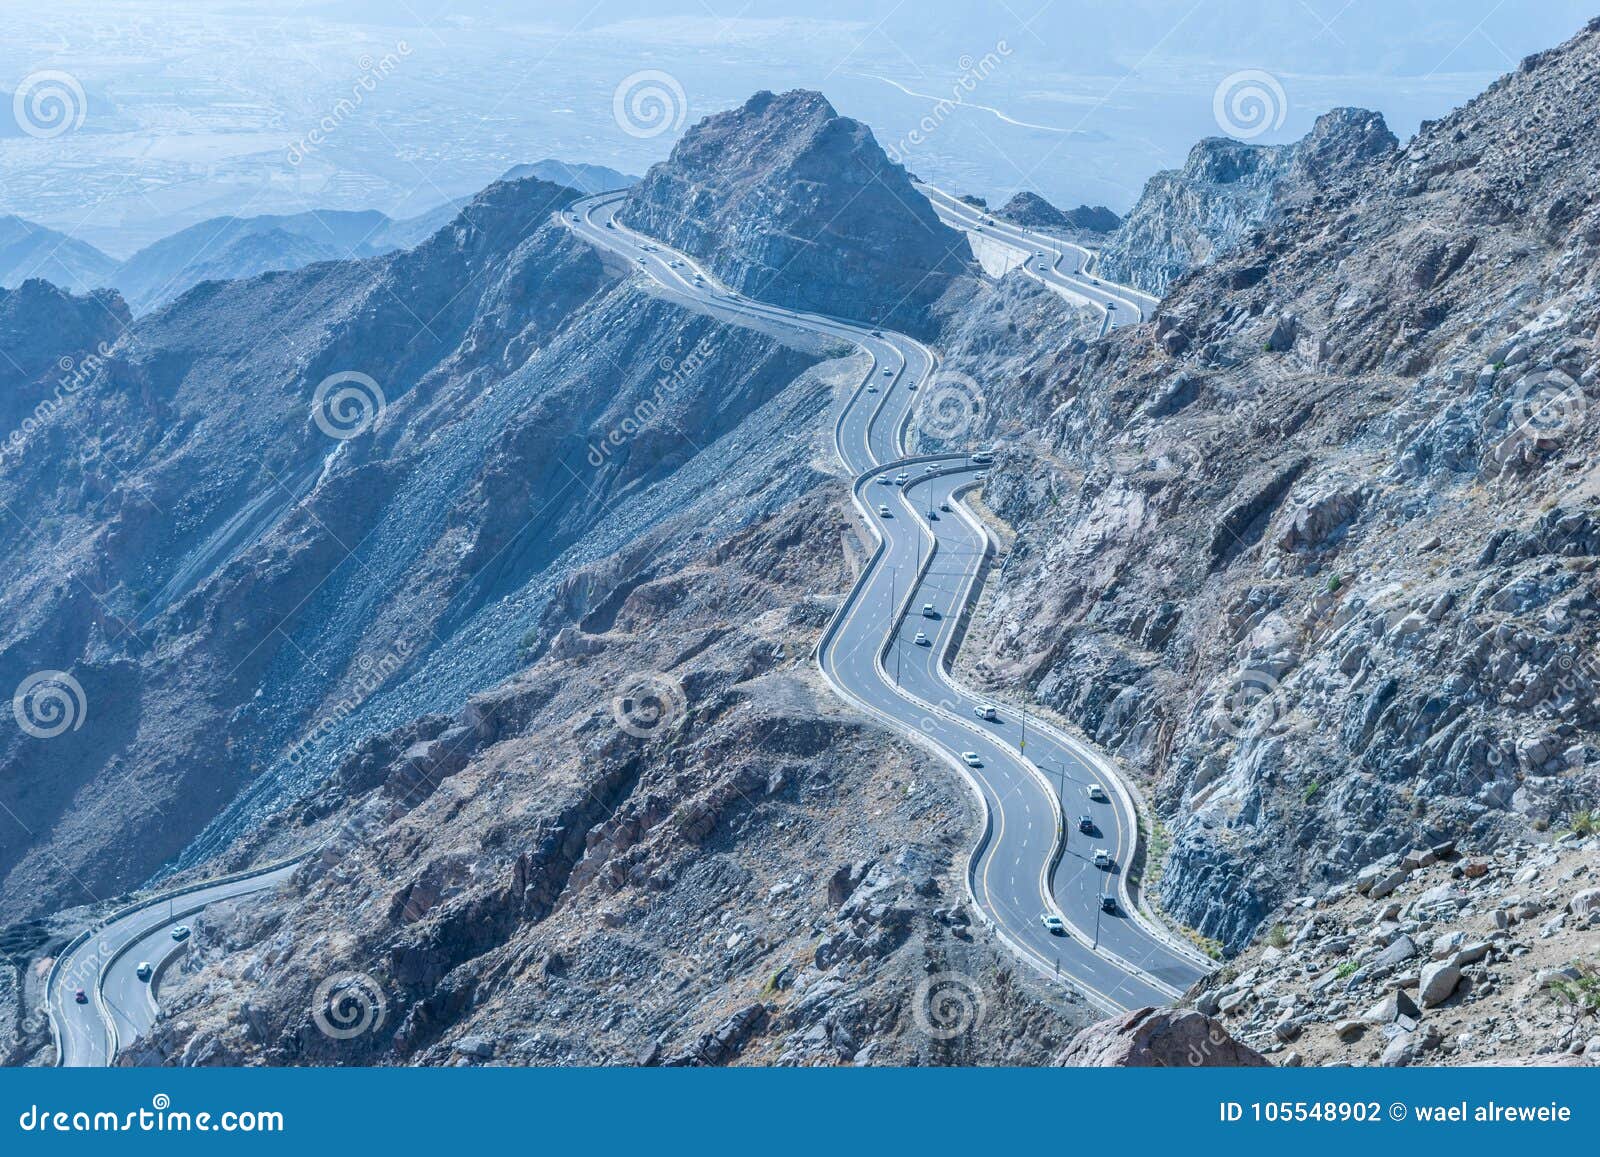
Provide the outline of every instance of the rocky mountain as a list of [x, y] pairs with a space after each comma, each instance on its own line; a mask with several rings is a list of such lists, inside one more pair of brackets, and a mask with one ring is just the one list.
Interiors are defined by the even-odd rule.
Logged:
[[[1591, 655], [1600, 625], [1593, 395], [1600, 378], [1600, 209], [1591, 184], [1600, 126], [1586, 83], [1600, 65], [1600, 21], [1565, 46], [1537, 56], [1398, 150], [1326, 147], [1302, 154], [1307, 180], [1274, 218], [1174, 285], [1153, 323], [1088, 343], [1065, 317], [1052, 324], [1035, 289], [1003, 284], [946, 326], [947, 363], [988, 382], [986, 430], [1013, 444], [982, 497], [1010, 547], [969, 638], [964, 671], [1004, 697], [1021, 687], [1117, 756], [1143, 785], [1159, 816], [1150, 894], [1175, 918], [1236, 952], [1288, 898], [1327, 895], [1374, 861], [1455, 838], [1467, 857], [1550, 838], [1600, 792]], [[1049, 327], [1023, 358], [1001, 340], [1016, 315]]]
[[[199, 874], [314, 848], [290, 889], [199, 918], [187, 972], [162, 991], [171, 1014], [128, 1058], [171, 1062], [620, 1063], [1036, 1061], [1059, 1048], [1088, 1010], [1062, 988], [1036, 989], [963, 903], [962, 864], [978, 823], [964, 788], [834, 700], [809, 657], [867, 551], [829, 444], [829, 408], [864, 372], [860, 357], [794, 334], [724, 327], [658, 296], [570, 236], [557, 218], [574, 193], [531, 178], [492, 186], [440, 234], [408, 252], [199, 287], [131, 327], [69, 429], [0, 480], [0, 495], [42, 513], [43, 541], [1, 557], [7, 599], [0, 682], [49, 665], [79, 679], [95, 726], [0, 751], [7, 805], [38, 837], [4, 853], [6, 909], [27, 916], [91, 898], [84, 919], [161, 867]], [[308, 992], [352, 968], [380, 987], [386, 1027], [349, 1048], [316, 1029]], [[957, 1037], [927, 1029], [928, 977], [957, 973], [974, 1021]], [[366, 413], [316, 404], [321, 386], [368, 373]], [[48, 1048], [38, 1033], [18, 1053]]]
[[929, 306], [973, 268], [965, 236], [943, 225], [902, 167], [890, 161], [865, 125], [837, 114], [821, 94], [799, 90], [783, 94], [758, 93], [741, 107], [711, 116], [691, 128], [674, 148], [669, 160], [653, 167], [630, 196], [623, 218], [630, 224], [708, 262], [720, 278], [741, 291], [790, 307], [925, 330]]
[[15, 287], [30, 279], [42, 279], [71, 292], [81, 293], [109, 284], [109, 277], [117, 262], [93, 246], [76, 240], [65, 234], [10, 215], [0, 216], [0, 287]]
[[1037, 194], [1027, 191], [1020, 191], [1012, 197], [999, 209], [995, 211], [996, 215], [1020, 225], [1033, 228], [1072, 230], [1078, 232], [1112, 233], [1121, 226], [1123, 220], [1104, 206], [1091, 207], [1086, 205], [1064, 212]]
[[517, 180], [532, 176], [588, 194], [600, 193], [625, 188], [638, 182], [639, 178], [599, 165], [564, 161], [552, 158], [547, 158], [540, 161], [516, 165], [502, 175], [501, 180]]
[[315, 210], [297, 214], [212, 218], [145, 247], [104, 275], [104, 283], [114, 285], [137, 313], [145, 313], [170, 301], [200, 282], [249, 278], [265, 272], [295, 270], [317, 262], [374, 256], [415, 245], [444, 226], [462, 210], [458, 204], [408, 220], [394, 220], [376, 210], [352, 211]]
[[1345, 107], [1322, 115], [1304, 139], [1289, 145], [1255, 145], [1228, 138], [1208, 138], [1195, 145], [1181, 169], [1160, 172], [1149, 180], [1138, 203], [1101, 255], [1099, 268], [1105, 275], [1160, 295], [1189, 269], [1212, 260], [1237, 246], [1249, 231], [1290, 211], [1297, 200], [1315, 194], [1316, 190], [1391, 154], [1398, 144], [1379, 114]]
[[[449, 228], [410, 252], [207, 286], [134, 325], [63, 420], [35, 432], [29, 452], [0, 477], [5, 502], [37, 514], [38, 537], [0, 546], [7, 625], [0, 639], [0, 681], [15, 687], [36, 670], [73, 671], [98, 722], [45, 743], [8, 731], [1, 793], [35, 838], [3, 845], [6, 905], [35, 911], [128, 887], [184, 848], [227, 807], [239, 823], [325, 772], [341, 742], [461, 701], [519, 668], [519, 647], [571, 567], [604, 544], [640, 538], [669, 515], [729, 526], [780, 496], [766, 493], [704, 517], [695, 500], [726, 481], [701, 457], [814, 360], [742, 330], [711, 341], [678, 378], [659, 369], [707, 339], [706, 323], [643, 299], [552, 219], [574, 192], [534, 180], [492, 186]], [[665, 410], [664, 418], [593, 465], [591, 447], [643, 399]], [[694, 462], [687, 488], [666, 498], [634, 493]]]

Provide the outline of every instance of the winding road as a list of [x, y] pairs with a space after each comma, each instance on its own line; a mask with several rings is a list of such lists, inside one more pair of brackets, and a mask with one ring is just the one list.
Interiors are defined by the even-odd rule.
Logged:
[[[578, 201], [560, 217], [577, 236], [627, 261], [655, 283], [655, 292], [730, 324], [821, 335], [854, 345], [868, 356], [869, 369], [837, 416], [835, 451], [854, 477], [853, 500], [879, 545], [818, 646], [817, 661], [826, 680], [847, 702], [918, 743], [962, 774], [980, 804], [985, 830], [968, 864], [967, 883], [976, 909], [1014, 953], [1045, 975], [1071, 985], [1106, 1012], [1171, 1001], [1211, 968], [1208, 960], [1139, 907], [1124, 874], [1138, 851], [1138, 819], [1133, 797], [1108, 760], [1061, 731], [970, 693], [949, 671], [995, 544], [962, 497], [982, 482], [984, 466], [965, 454], [905, 455], [905, 435], [921, 396], [926, 412], [962, 405], [960, 374], [942, 384], [938, 354], [906, 335], [770, 305], [727, 288], [701, 263], [630, 229], [617, 218], [628, 194], [619, 190]], [[123, 910], [76, 940], [56, 959], [45, 988], [61, 1066], [109, 1065], [120, 1045], [148, 1031], [158, 1015], [154, 981], [185, 944], [172, 938], [173, 927], [210, 904], [278, 886], [294, 871], [292, 862], [168, 893]], [[1080, 246], [1003, 223], [939, 190], [922, 186], [943, 221], [1019, 252], [1025, 272], [1077, 304], [1102, 310], [1106, 328], [1142, 319], [1156, 299], [1087, 274], [1094, 255]], [[135, 975], [141, 960], [156, 967], [151, 984]], [[1060, 917], [1065, 932], [1047, 930], [1044, 916]], [[1095, 866], [1098, 850], [1110, 853], [1110, 868]], [[1078, 831], [1079, 816], [1090, 819], [1091, 834]]]
[[[1138, 851], [1138, 823], [1133, 797], [1108, 761], [1061, 731], [1000, 708], [994, 720], [980, 719], [975, 709], [991, 705], [954, 680], [949, 670], [993, 544], [987, 531], [960, 496], [981, 483], [983, 466], [962, 453], [906, 457], [905, 435], [920, 399], [941, 426], [964, 399], [961, 375], [942, 375], [935, 351], [905, 335], [771, 305], [730, 290], [703, 264], [629, 228], [619, 218], [628, 194], [615, 191], [578, 202], [563, 218], [581, 238], [632, 263], [660, 292], [733, 324], [796, 328], [847, 341], [868, 355], [868, 370], [836, 418], [835, 450], [852, 475], [855, 505], [878, 539], [879, 547], [818, 646], [818, 664], [828, 681], [845, 700], [932, 751], [963, 774], [984, 807], [985, 835], [971, 858], [968, 880], [975, 906], [1012, 950], [1047, 975], [1068, 981], [1107, 1011], [1169, 1002], [1210, 969], [1209, 961], [1138, 907], [1123, 875]], [[1153, 300], [1126, 287], [1097, 285], [1081, 273], [1088, 251], [1008, 226], [1002, 243], [1054, 255], [1034, 275], [1088, 305], [1136, 320]], [[989, 228], [977, 211], [946, 197], [962, 209], [935, 207], [960, 228]], [[1051, 934], [1041, 918], [1060, 915], [1067, 934]], [[1095, 866], [1097, 850], [1110, 853], [1110, 868]], [[1078, 818], [1090, 818], [1091, 835], [1078, 831]]]

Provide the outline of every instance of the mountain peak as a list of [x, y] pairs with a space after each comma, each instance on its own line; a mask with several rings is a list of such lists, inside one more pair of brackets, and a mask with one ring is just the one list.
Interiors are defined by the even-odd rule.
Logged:
[[963, 236], [940, 222], [903, 167], [890, 160], [865, 124], [839, 115], [822, 94], [804, 89], [784, 93], [758, 92], [739, 107], [710, 116], [689, 129], [667, 160], [653, 167], [632, 194], [625, 218], [638, 228], [707, 261], [721, 277], [740, 290], [782, 305], [916, 327], [922, 323], [928, 307], [953, 280], [967, 273], [971, 253]]

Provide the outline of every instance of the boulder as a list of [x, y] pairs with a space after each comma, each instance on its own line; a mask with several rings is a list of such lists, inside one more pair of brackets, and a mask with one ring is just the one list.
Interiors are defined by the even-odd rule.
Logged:
[[1420, 1020], [1422, 1013], [1410, 996], [1403, 989], [1394, 989], [1371, 1008], [1361, 1018], [1364, 1022], [1381, 1026], [1385, 1026], [1406, 1020], [1413, 1026]]
[[1427, 964], [1423, 967], [1419, 982], [1421, 1004], [1424, 1009], [1434, 1007], [1442, 1003], [1453, 995], [1462, 978], [1461, 969], [1453, 963], [1444, 961]]
[[1233, 1039], [1221, 1022], [1196, 1011], [1148, 1007], [1093, 1024], [1079, 1032], [1057, 1058], [1056, 1065], [1076, 1067], [1268, 1067], [1267, 1059], [1251, 1047]]
[[1600, 888], [1592, 888], [1580, 892], [1573, 896], [1569, 902], [1568, 909], [1573, 915], [1585, 919], [1595, 912], [1600, 911]]

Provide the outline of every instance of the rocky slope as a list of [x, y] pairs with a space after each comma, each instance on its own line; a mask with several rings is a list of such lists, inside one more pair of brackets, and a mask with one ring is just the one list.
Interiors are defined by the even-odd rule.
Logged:
[[[37, 517], [34, 537], [0, 544], [5, 629], [0, 635], [0, 684], [13, 689], [38, 670], [69, 671], [86, 692], [87, 722], [49, 740], [7, 729], [0, 752], [0, 796], [24, 834], [0, 844], [6, 906], [21, 916], [119, 891], [145, 878], [227, 809], [227, 818], [190, 857], [204, 855], [323, 775], [347, 745], [499, 682], [523, 663], [519, 649], [572, 568], [664, 527], [735, 526], [793, 495], [782, 484], [745, 486], [739, 501], [713, 496], [731, 480], [719, 457], [757, 435], [740, 430], [816, 359], [746, 330], [725, 332], [637, 292], [551, 219], [573, 192], [530, 180], [492, 186], [452, 226], [410, 252], [199, 288], [131, 328], [64, 420], [48, 424], [0, 477], [0, 499]], [[806, 451], [777, 432], [816, 419], [817, 396], [805, 393], [762, 417], [767, 454], [744, 450], [732, 478]], [[337, 409], [312, 405], [320, 385], [339, 373], [367, 374], [384, 398]], [[600, 454], [595, 448], [645, 402], [656, 417]]]
[[722, 279], [741, 291], [786, 306], [924, 331], [929, 307], [954, 283], [971, 273], [971, 254], [964, 236], [942, 224], [902, 167], [890, 161], [865, 125], [838, 115], [820, 94], [799, 90], [783, 94], [759, 93], [739, 108], [709, 117], [690, 129], [674, 148], [670, 160], [653, 167], [630, 196], [622, 217], [630, 224], [708, 262]]
[[809, 492], [730, 539], [669, 549], [642, 574], [625, 559], [604, 559], [572, 580], [593, 592], [597, 609], [562, 631], [533, 666], [449, 716], [427, 717], [361, 745], [330, 783], [236, 854], [267, 856], [274, 841], [321, 848], [284, 894], [212, 911], [197, 921], [192, 950], [164, 988], [165, 1023], [125, 1061], [188, 1064], [416, 1063], [420, 1064], [1037, 1063], [1087, 1016], [1063, 994], [1037, 997], [965, 905], [961, 866], [976, 820], [960, 785], [837, 703], [809, 655], [863, 551], [841, 483], [813, 476]]
[[1324, 114], [1301, 142], [1278, 146], [1253, 145], [1228, 138], [1208, 138], [1195, 145], [1181, 169], [1160, 172], [1150, 179], [1135, 207], [1102, 252], [1099, 268], [1106, 276], [1160, 295], [1182, 274], [1231, 250], [1254, 228], [1277, 219], [1317, 189], [1390, 154], [1398, 144], [1378, 113], [1346, 108]]
[[1600, 214], [1590, 182], [1600, 134], [1586, 85], [1600, 64], [1600, 25], [1532, 60], [1401, 149], [1323, 168], [1276, 221], [1176, 285], [1154, 323], [1084, 345], [1062, 324], [1057, 342], [1022, 365], [993, 345], [1005, 317], [949, 328], [949, 363], [989, 382], [984, 429], [1012, 440], [982, 499], [1015, 537], [973, 630], [968, 674], [1005, 693], [1022, 686], [1119, 757], [1157, 805], [1152, 892], [1174, 917], [1237, 951], [1286, 897], [1323, 894], [1378, 858], [1454, 838], [1469, 856], [1538, 834], [1593, 804], [1597, 789], [1592, 654], [1600, 621], [1593, 514], [1600, 492], [1592, 467], [1600, 317]]
[[1196, 997], [1197, 1007], [1283, 1065], [1600, 1064], [1600, 836], [1567, 835], [1553, 845], [1514, 843], [1482, 856], [1460, 856], [1448, 845], [1414, 849], [1367, 864], [1354, 879], [1319, 896], [1295, 897], [1267, 918], [1264, 937]]
[[126, 305], [113, 293], [102, 291], [78, 297], [42, 280], [29, 280], [14, 289], [0, 288], [0, 349], [7, 355], [0, 358], [0, 466], [23, 456], [40, 428], [54, 420], [66, 402], [86, 385], [100, 356], [117, 341], [130, 319]]

